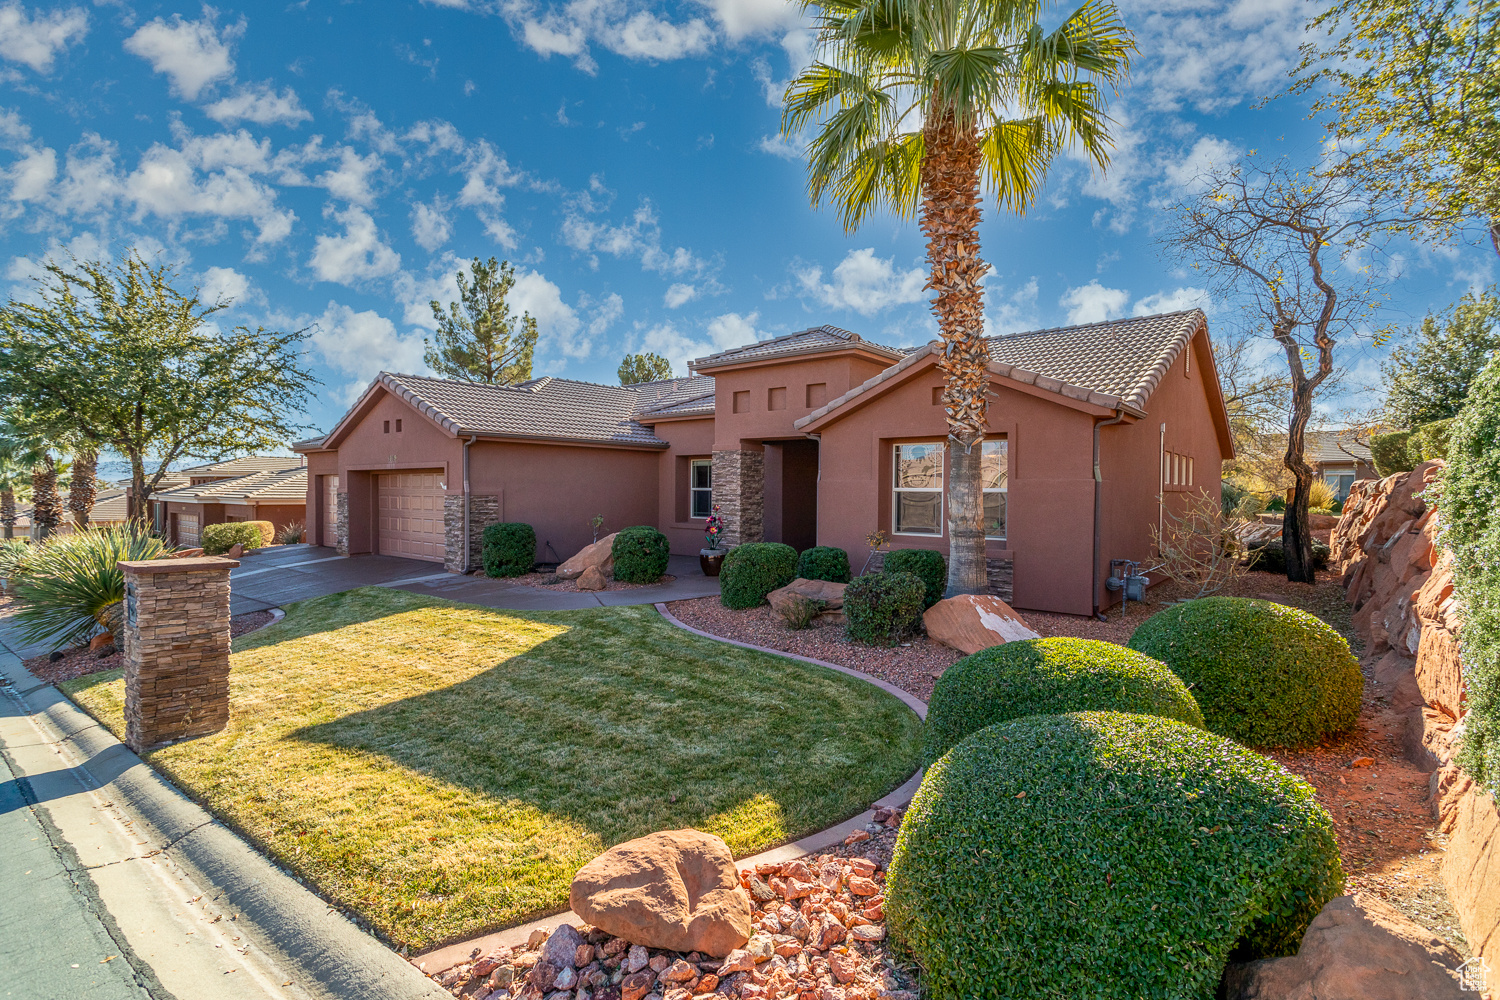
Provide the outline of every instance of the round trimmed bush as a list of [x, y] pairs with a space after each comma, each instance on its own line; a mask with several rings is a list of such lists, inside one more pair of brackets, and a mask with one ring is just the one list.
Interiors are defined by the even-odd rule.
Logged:
[[947, 587], [947, 565], [942, 553], [929, 549], [903, 549], [889, 552], [884, 556], [883, 573], [909, 573], [918, 577], [924, 585], [924, 610], [942, 599]]
[[495, 523], [486, 526], [482, 533], [481, 561], [486, 574], [491, 577], [509, 577], [523, 575], [531, 571], [534, 565], [536, 549], [536, 536], [533, 527], [525, 523]]
[[1228, 960], [1294, 953], [1307, 925], [1344, 884], [1332, 820], [1306, 781], [1233, 742], [1176, 721], [1145, 715], [1101, 712], [1027, 717], [987, 728], [959, 743], [929, 770], [903, 821], [886, 883], [885, 912], [892, 941], [924, 970], [924, 993], [933, 1000], [985, 998], [1212, 998]]
[[915, 574], [887, 571], [877, 574], [867, 574], [854, 579], [845, 590], [843, 609], [846, 621], [846, 635], [854, 640], [874, 645], [890, 646], [915, 633], [919, 627], [924, 607], [924, 584]]
[[1045, 638], [1010, 642], [979, 651], [956, 662], [938, 680], [929, 704], [924, 734], [924, 762], [930, 766], [961, 740], [991, 725], [1027, 716], [1085, 711], [1112, 711], [1160, 716], [1205, 729], [1203, 714], [1183, 682], [1164, 663], [1115, 643], [1073, 638]]
[[845, 583], [851, 580], [851, 570], [847, 552], [840, 547], [818, 546], [803, 551], [799, 556], [796, 571], [797, 578]]
[[1209, 730], [1250, 746], [1303, 747], [1353, 727], [1359, 718], [1363, 677], [1345, 639], [1321, 620], [1307, 612], [1269, 601], [1231, 597], [1211, 597], [1181, 603], [1157, 613], [1138, 626], [1127, 645], [1166, 664], [1188, 685], [1201, 708]]
[[795, 577], [797, 565], [797, 553], [792, 547], [781, 543], [744, 543], [731, 549], [725, 558], [720, 571], [721, 602], [725, 608], [738, 609], [753, 608], [765, 603], [767, 593], [789, 584]]
[[200, 544], [206, 555], [221, 555], [228, 552], [235, 544], [240, 544], [245, 549], [261, 548], [266, 542], [263, 531], [260, 526], [269, 522], [227, 522], [204, 526], [200, 533]]
[[651, 583], [660, 579], [666, 572], [670, 553], [669, 541], [663, 533], [651, 526], [634, 526], [623, 529], [616, 534], [611, 550], [614, 562], [613, 575], [615, 579], [629, 583]]

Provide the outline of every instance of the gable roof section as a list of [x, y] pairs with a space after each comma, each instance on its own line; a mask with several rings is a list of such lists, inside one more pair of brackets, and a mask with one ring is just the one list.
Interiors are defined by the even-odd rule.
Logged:
[[1338, 430], [1309, 432], [1306, 434], [1305, 445], [1306, 457], [1312, 462], [1321, 464], [1352, 463], [1357, 460], [1368, 463], [1373, 461], [1369, 448], [1353, 439], [1353, 437]]
[[691, 362], [689, 368], [696, 372], [704, 369], [756, 361], [858, 347], [894, 362], [903, 357], [904, 351], [866, 341], [857, 334], [831, 325], [823, 325], [710, 355]]
[[450, 435], [559, 441], [633, 447], [666, 448], [667, 444], [633, 418], [641, 395], [634, 387], [610, 386], [546, 377], [512, 385], [493, 385], [382, 372], [318, 447], [335, 448], [355, 426], [382, 390], [400, 398]]
[[278, 470], [254, 472], [246, 475], [157, 493], [152, 498], [164, 502], [252, 504], [302, 503], [306, 501], [307, 485], [307, 468], [299, 465]]
[[711, 376], [691, 376], [689, 377], [638, 384], [630, 387], [639, 393], [639, 401], [636, 412], [642, 416], [669, 417], [713, 414], [715, 405], [715, 379]]
[[284, 456], [247, 456], [194, 466], [178, 470], [174, 474], [181, 477], [200, 478], [207, 476], [236, 477], [254, 472], [282, 470], [299, 464], [303, 460], [296, 455]]

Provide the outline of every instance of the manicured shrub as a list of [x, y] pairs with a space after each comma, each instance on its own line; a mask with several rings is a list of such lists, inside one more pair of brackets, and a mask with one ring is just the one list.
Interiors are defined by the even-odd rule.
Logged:
[[1438, 504], [1443, 526], [1443, 542], [1454, 552], [1454, 587], [1463, 605], [1462, 647], [1468, 711], [1457, 759], [1463, 768], [1494, 795], [1500, 795], [1500, 519], [1494, 515], [1500, 499], [1500, 355], [1495, 355], [1471, 385], [1467, 401], [1454, 422], [1448, 450], [1449, 462], [1438, 483]]
[[274, 543], [277, 535], [277, 531], [273, 523], [269, 521], [264, 521], [256, 520], [252, 521], [241, 522], [256, 527], [259, 531], [261, 540], [259, 545], [250, 547], [259, 547], [268, 546]]
[[877, 574], [867, 574], [854, 579], [845, 591], [843, 608], [846, 620], [846, 634], [850, 639], [874, 645], [891, 646], [917, 632], [925, 606], [923, 581], [914, 574], [888, 571]]
[[128, 524], [88, 529], [71, 535], [55, 536], [34, 548], [26, 562], [26, 571], [15, 590], [22, 604], [14, 619], [23, 638], [30, 643], [51, 643], [54, 649], [81, 644], [103, 629], [115, 630], [120, 619], [114, 610], [124, 598], [124, 575], [117, 565], [121, 561], [158, 559], [166, 555], [170, 547], [144, 529]]
[[847, 552], [839, 547], [819, 546], [802, 551], [798, 559], [796, 574], [798, 578], [822, 580], [843, 583], [849, 582], [851, 578], [851, 570]]
[[1419, 450], [1413, 448], [1411, 431], [1403, 430], [1372, 436], [1370, 446], [1373, 463], [1378, 474], [1383, 477], [1412, 469], [1421, 460]]
[[486, 525], [481, 536], [481, 560], [486, 575], [492, 577], [510, 577], [523, 575], [531, 571], [535, 563], [536, 537], [534, 530], [529, 524], [517, 522], [502, 522]]
[[670, 546], [667, 537], [653, 526], [634, 526], [623, 529], [617, 533], [612, 546], [614, 564], [613, 575], [615, 579], [629, 583], [651, 583], [657, 581], [665, 574], [669, 562]]
[[1359, 717], [1363, 678], [1345, 639], [1320, 619], [1304, 611], [1269, 601], [1230, 597], [1211, 597], [1181, 603], [1154, 614], [1137, 628], [1127, 645], [1167, 664], [1189, 687], [1201, 708], [1209, 730], [1251, 746], [1286, 747], [1305, 746], [1354, 727]]
[[930, 769], [904, 818], [886, 881], [885, 915], [892, 941], [924, 970], [924, 994], [932, 1000], [1068, 998], [1212, 998], [1228, 960], [1294, 953], [1307, 924], [1344, 885], [1332, 820], [1306, 781], [1233, 742], [1176, 721], [1152, 716], [1102, 712], [1028, 717], [988, 728], [962, 741]]
[[887, 573], [909, 573], [918, 577], [924, 585], [924, 609], [935, 604], [943, 598], [947, 584], [947, 562], [939, 551], [925, 549], [902, 549], [886, 553], [882, 570]]
[[989, 726], [1027, 716], [1085, 711], [1116, 711], [1168, 717], [1204, 729], [1203, 713], [1182, 681], [1162, 662], [1114, 643], [1074, 638], [1046, 638], [1009, 642], [983, 650], [959, 660], [942, 674], [931, 697], [924, 732], [924, 761], [930, 766], [962, 739]]
[[1437, 459], [1447, 459], [1451, 442], [1451, 436], [1455, 418], [1435, 420], [1412, 429], [1412, 437], [1417, 455], [1422, 462]]
[[791, 582], [795, 577], [797, 565], [797, 553], [792, 547], [781, 543], [747, 543], [735, 547], [726, 555], [720, 571], [721, 602], [725, 608], [738, 609], [753, 608], [765, 603], [767, 594]]
[[260, 525], [268, 522], [230, 522], [204, 526], [200, 534], [200, 544], [206, 555], [221, 555], [229, 551], [234, 545], [239, 544], [245, 549], [255, 549], [263, 546], [266, 542]]

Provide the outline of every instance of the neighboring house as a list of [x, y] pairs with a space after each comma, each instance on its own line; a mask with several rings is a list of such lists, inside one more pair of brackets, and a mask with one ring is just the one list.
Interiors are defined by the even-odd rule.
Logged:
[[[90, 526], [105, 526], [122, 523], [128, 520], [127, 505], [127, 490], [122, 487], [101, 483], [96, 493], [95, 502], [90, 514]], [[31, 504], [17, 504], [17, 519], [14, 532], [18, 537], [29, 533], [32, 527]], [[58, 534], [71, 532], [74, 523], [72, 511], [67, 506], [67, 491], [62, 491], [64, 521], [59, 525]]]
[[1354, 481], [1378, 478], [1369, 448], [1356, 441], [1350, 432], [1341, 430], [1309, 431], [1305, 439], [1305, 454], [1316, 475], [1334, 489], [1340, 502], [1346, 500]]
[[[651, 523], [667, 533], [674, 553], [693, 554], [703, 545], [703, 522], [717, 503], [728, 520], [726, 542], [783, 541], [801, 550], [817, 543], [845, 547], [856, 569], [865, 562], [867, 534], [885, 529], [894, 548], [948, 549], [943, 481], [948, 462], [939, 357], [933, 344], [903, 351], [826, 325], [694, 361], [692, 377], [621, 387], [547, 378], [502, 387], [383, 372], [327, 435], [292, 446], [308, 460], [306, 519], [310, 539], [348, 554], [381, 553], [442, 562], [454, 573], [478, 566], [481, 529], [495, 521], [522, 521], [536, 528], [539, 560], [565, 559], [592, 539], [591, 516], [603, 514], [605, 531]], [[1103, 584], [1113, 558], [1149, 562], [1152, 530], [1188, 490], [1219, 491], [1221, 462], [1234, 454], [1204, 315], [1195, 310], [991, 338], [989, 433], [983, 453], [991, 589], [1021, 608], [1087, 614], [1115, 600]]]
[[187, 468], [173, 474], [186, 484], [155, 492], [151, 498], [151, 519], [158, 532], [179, 547], [196, 547], [201, 543], [201, 530], [208, 525], [238, 521], [267, 520], [279, 528], [304, 519], [308, 472], [299, 456], [253, 456]]

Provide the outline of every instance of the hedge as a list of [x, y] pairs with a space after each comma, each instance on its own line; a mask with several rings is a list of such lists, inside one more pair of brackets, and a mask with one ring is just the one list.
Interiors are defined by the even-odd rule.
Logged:
[[641, 584], [657, 582], [665, 573], [669, 562], [670, 546], [667, 537], [654, 526], [634, 526], [623, 529], [616, 534], [611, 550], [614, 562], [613, 577], [624, 582]]
[[1269, 601], [1232, 597], [1211, 597], [1185, 602], [1156, 613], [1137, 628], [1127, 645], [1166, 664], [1191, 688], [1210, 730], [1250, 746], [1285, 747], [1307, 746], [1355, 726], [1360, 713], [1363, 676], [1346, 640], [1324, 622], [1307, 612]]
[[930, 699], [924, 734], [924, 762], [930, 766], [962, 739], [988, 726], [1028, 716], [1083, 711], [1115, 711], [1160, 716], [1205, 729], [1203, 714], [1187, 687], [1164, 663], [1115, 643], [1075, 638], [1046, 638], [1009, 642], [979, 651], [956, 662], [941, 675]]
[[742, 609], [756, 607], [764, 603], [769, 592], [784, 586], [795, 578], [797, 566], [797, 553], [792, 547], [781, 543], [761, 543], [742, 544], [731, 549], [724, 559], [720, 574], [722, 605], [727, 608]]
[[799, 556], [796, 571], [798, 578], [846, 583], [851, 580], [851, 570], [847, 552], [840, 547], [818, 546], [803, 551]]
[[1465, 732], [1457, 757], [1458, 763], [1493, 795], [1500, 795], [1500, 519], [1494, 516], [1500, 502], [1500, 357], [1497, 353], [1471, 385], [1466, 403], [1453, 422], [1448, 464], [1438, 483], [1438, 504], [1443, 526], [1443, 542], [1455, 553], [1454, 580], [1456, 592], [1464, 607], [1464, 622], [1460, 635], [1467, 693]]
[[877, 574], [867, 574], [854, 579], [845, 590], [843, 607], [846, 623], [846, 634], [850, 639], [874, 645], [891, 646], [917, 632], [924, 607], [924, 582], [913, 573], [887, 571]]
[[1293, 954], [1309, 922], [1344, 886], [1333, 822], [1307, 782], [1233, 742], [1176, 721], [1151, 716], [1103, 712], [1029, 717], [985, 729], [956, 746], [929, 771], [904, 817], [886, 880], [885, 917], [893, 943], [924, 970], [924, 995], [932, 999], [1086, 997], [1092, 1000], [1213, 997], [1228, 960]]
[[1419, 425], [1412, 432], [1418, 459], [1424, 461], [1448, 458], [1451, 445], [1451, 438], [1455, 418], [1446, 418]]
[[481, 536], [481, 561], [487, 577], [510, 577], [523, 575], [530, 572], [534, 566], [536, 549], [536, 536], [533, 528], [529, 524], [516, 522], [503, 522], [486, 525]]
[[263, 526], [269, 526], [269, 522], [229, 522], [204, 526], [200, 533], [200, 544], [206, 555], [220, 555], [226, 553], [237, 543], [247, 549], [261, 548], [270, 541], [266, 536]]
[[1375, 435], [1371, 438], [1370, 449], [1376, 472], [1382, 477], [1412, 469], [1416, 463], [1411, 452], [1411, 431], [1403, 430], [1385, 434]]
[[889, 552], [884, 558], [883, 571], [890, 573], [910, 573], [918, 577], [924, 584], [924, 607], [930, 607], [942, 599], [947, 587], [947, 568], [946, 561], [941, 553], [931, 549], [903, 549]]

